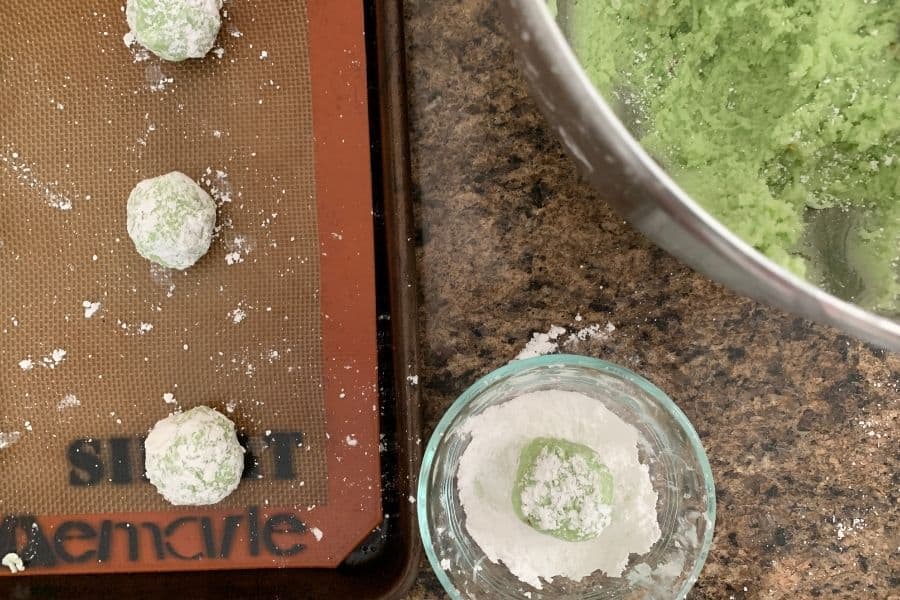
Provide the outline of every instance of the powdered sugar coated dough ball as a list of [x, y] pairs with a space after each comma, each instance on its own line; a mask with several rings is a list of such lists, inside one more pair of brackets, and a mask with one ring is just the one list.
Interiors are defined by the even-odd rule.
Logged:
[[171, 415], [159, 421], [150, 432], [145, 443], [145, 466], [148, 479], [168, 501], [176, 505], [208, 505], [218, 503], [232, 493], [239, 485], [244, 466], [244, 450], [237, 439], [234, 423], [225, 416], [210, 407], [200, 406], [188, 411]]
[[214, 201], [197, 183], [181, 172], [174, 171], [165, 175], [144, 180], [136, 185], [127, 200], [127, 230], [139, 254], [149, 260], [165, 267], [183, 270], [195, 264], [208, 250], [211, 244], [216, 220], [216, 207]]
[[140, 44], [161, 58], [173, 62], [183, 61], [189, 58], [203, 58], [213, 46], [221, 26], [221, 16], [222, 0], [128, 0], [126, 6], [126, 17], [133, 36]]

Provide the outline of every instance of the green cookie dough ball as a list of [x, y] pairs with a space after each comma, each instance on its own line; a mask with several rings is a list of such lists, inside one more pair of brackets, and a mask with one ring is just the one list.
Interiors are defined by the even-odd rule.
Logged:
[[518, 517], [536, 530], [566, 541], [583, 541], [596, 538], [611, 522], [613, 491], [613, 476], [594, 451], [587, 446], [555, 438], [536, 438], [526, 445], [520, 453], [512, 501]]
[[174, 171], [165, 175], [144, 180], [137, 184], [129, 196], [127, 204], [127, 230], [139, 254], [145, 258], [164, 267], [182, 270], [191, 266], [207, 252], [211, 244], [216, 220], [216, 207], [214, 201], [198, 184], [181, 172]]
[[220, 10], [222, 6], [222, 0], [127, 0], [126, 17], [133, 36], [140, 44], [161, 58], [173, 62], [183, 61], [189, 58], [203, 58], [213, 46], [221, 26]]
[[217, 503], [232, 493], [239, 485], [244, 466], [244, 450], [238, 441], [233, 422], [212, 408], [200, 406], [185, 412], [174, 414], [159, 421], [150, 432], [145, 443], [145, 468], [149, 480], [168, 501], [175, 505], [208, 505]]

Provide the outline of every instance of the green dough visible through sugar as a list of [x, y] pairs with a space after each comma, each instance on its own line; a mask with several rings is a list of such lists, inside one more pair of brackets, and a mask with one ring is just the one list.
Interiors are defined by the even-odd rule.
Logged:
[[[575, 51], [596, 86], [632, 121], [644, 146], [698, 202], [744, 240], [780, 264], [816, 282], [831, 281], [830, 291], [872, 309], [895, 314], [900, 306], [900, 162], [897, 155], [900, 132], [900, 44], [898, 40], [900, 1], [794, 0], [733, 1], [729, 0], [571, 0], [560, 3], [560, 20], [569, 33]], [[823, 241], [812, 233], [828, 208], [827, 218], [847, 225], [844, 237]], [[832, 272], [841, 261], [844, 274]]]
[[613, 477], [594, 450], [584, 445], [556, 438], [535, 438], [524, 447], [520, 454], [512, 497], [513, 507], [520, 519], [538, 531], [569, 541], [583, 541], [597, 538], [611, 521], [613, 494]]
[[244, 450], [237, 438], [233, 422], [222, 414], [207, 406], [200, 406], [188, 411], [171, 415], [159, 421], [150, 432], [145, 443], [146, 456], [145, 465], [148, 479], [168, 501], [176, 505], [207, 505], [217, 503], [232, 493], [239, 485], [244, 467]]
[[212, 49], [221, 26], [221, 0], [128, 0], [126, 6], [126, 18], [135, 40], [161, 58], [174, 62], [182, 61], [191, 58], [202, 58]]
[[208, 250], [211, 244], [215, 226], [216, 214], [215, 202], [197, 183], [182, 173], [176, 171], [165, 175], [141, 181], [132, 191], [127, 202], [127, 230], [139, 254], [149, 260], [165, 267], [183, 270], [195, 264]]

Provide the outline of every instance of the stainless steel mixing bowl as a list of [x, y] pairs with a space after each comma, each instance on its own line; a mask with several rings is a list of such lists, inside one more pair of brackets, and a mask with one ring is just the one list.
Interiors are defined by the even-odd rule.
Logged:
[[560, 138], [587, 178], [625, 218], [658, 244], [699, 271], [741, 293], [818, 322], [833, 325], [861, 339], [894, 351], [900, 350], [900, 323], [848, 303], [791, 274], [742, 241], [689, 197], [643, 149], [590, 81], [548, 8], [546, 0], [499, 0], [504, 20], [534, 96]]

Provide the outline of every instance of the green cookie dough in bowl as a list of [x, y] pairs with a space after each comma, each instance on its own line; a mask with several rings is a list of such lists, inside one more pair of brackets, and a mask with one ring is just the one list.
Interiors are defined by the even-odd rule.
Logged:
[[730, 0], [560, 0], [557, 17], [586, 73], [614, 107], [637, 139], [702, 206], [753, 247], [788, 269], [865, 308], [891, 315], [900, 314], [900, 163], [897, 156], [900, 133], [900, 47], [898, 40], [900, 3], [891, 1], [799, 0], [734, 1]]
[[126, 6], [126, 16], [130, 29], [130, 36], [143, 46], [164, 60], [177, 62], [192, 58], [202, 58], [212, 49], [221, 26], [221, 16], [222, 0], [128, 0]]
[[144, 180], [136, 184], [127, 201], [127, 230], [139, 254], [145, 258], [163, 267], [184, 270], [196, 263], [208, 250], [212, 242], [216, 218], [216, 205], [212, 198], [197, 183], [181, 172], [174, 171], [165, 175]]

